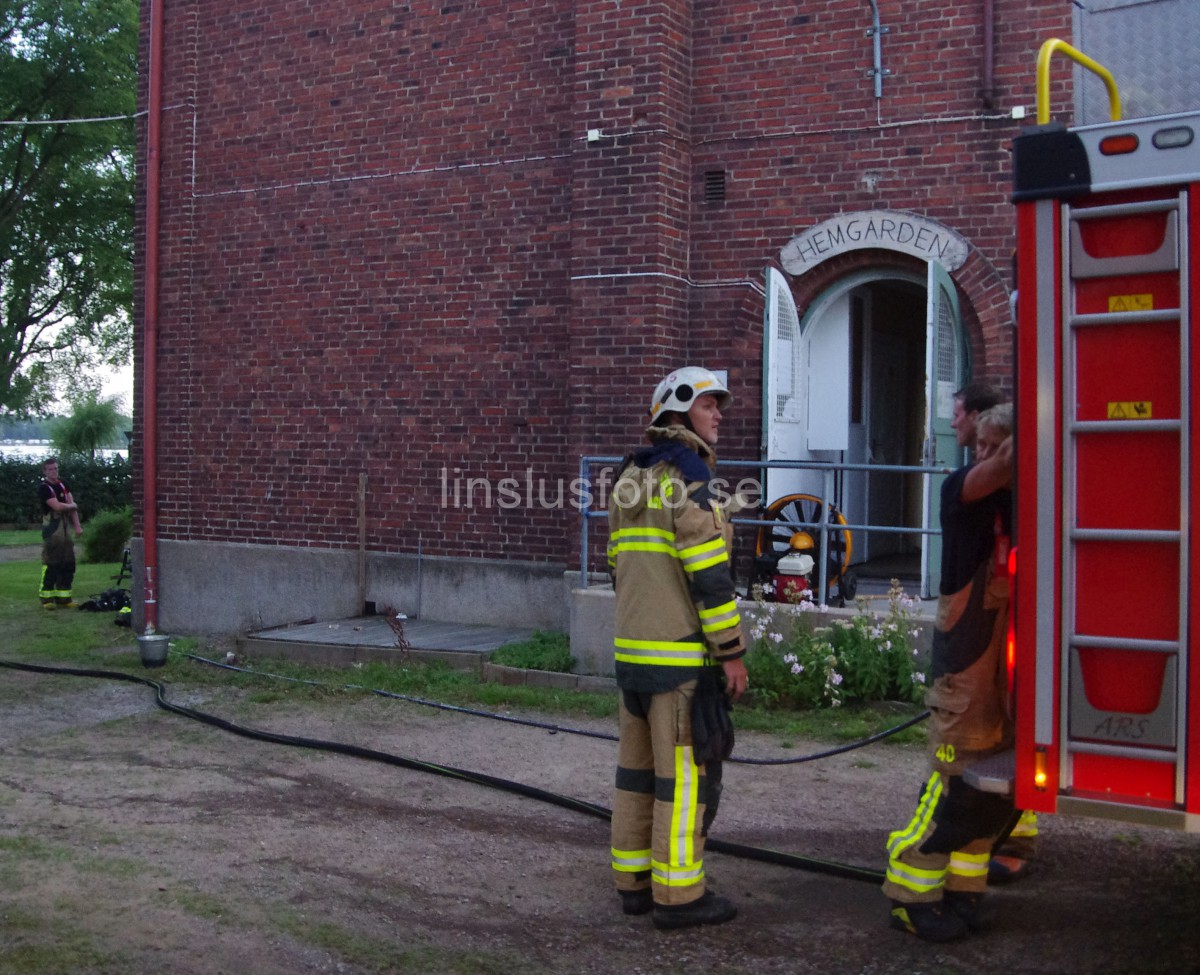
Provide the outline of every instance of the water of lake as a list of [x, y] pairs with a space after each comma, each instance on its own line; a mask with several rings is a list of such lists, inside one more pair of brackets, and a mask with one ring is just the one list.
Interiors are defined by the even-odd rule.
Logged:
[[[0, 440], [0, 455], [10, 459], [31, 460], [43, 460], [53, 455], [55, 450], [48, 442]], [[98, 457], [104, 457], [110, 459], [117, 457], [128, 459], [128, 451], [113, 449], [101, 449], [96, 452]]]

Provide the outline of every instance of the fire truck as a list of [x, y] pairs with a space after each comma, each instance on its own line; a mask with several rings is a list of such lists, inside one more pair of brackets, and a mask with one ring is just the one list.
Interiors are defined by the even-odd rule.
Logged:
[[[1013, 142], [1014, 192], [1017, 225], [1016, 442], [1014, 575], [1009, 650], [1017, 741], [1009, 772], [1017, 808], [1097, 816], [1200, 832], [1200, 541], [1189, 528], [1200, 521], [1200, 493], [1192, 484], [1193, 457], [1200, 458], [1200, 390], [1190, 383], [1200, 372], [1200, 336], [1190, 299], [1200, 291], [1200, 120], [1200, 111], [1122, 121], [1116, 84], [1105, 68], [1062, 41], [1049, 41], [1038, 57], [1038, 125], [1022, 132]], [[1112, 121], [1072, 128], [1049, 121], [1049, 63], [1061, 53], [1103, 80], [1110, 97]]]

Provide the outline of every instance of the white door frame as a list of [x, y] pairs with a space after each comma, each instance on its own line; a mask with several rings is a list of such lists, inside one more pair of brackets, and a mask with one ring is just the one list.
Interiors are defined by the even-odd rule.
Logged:
[[[925, 288], [927, 296], [925, 401], [926, 405], [926, 458], [937, 457], [941, 431], [939, 399], [959, 388], [966, 372], [961, 316], [952, 282], [944, 268], [932, 261], [927, 275], [886, 268], [860, 270], [837, 280], [812, 301], [800, 317], [786, 276], [774, 268], [768, 268], [763, 358], [764, 362], [762, 448], [762, 460], [838, 460], [834, 454], [849, 444], [849, 293], [856, 288], [876, 282], [899, 280]], [[840, 301], [845, 307], [845, 328], [839, 330], [846, 351], [836, 375], [823, 367], [818, 382], [814, 382], [812, 352], [813, 329], [827, 316], [838, 311]], [[786, 493], [801, 491], [822, 496], [821, 472], [767, 470], [764, 475], [764, 505]], [[940, 562], [940, 538], [922, 533], [922, 596], [936, 595]], [[938, 343], [946, 337], [938, 326], [950, 323], [956, 373], [952, 381], [938, 374]], [[832, 405], [831, 416], [824, 416], [819, 438], [810, 440], [812, 396], [818, 394]], [[926, 478], [922, 530], [939, 525], [933, 478]], [[866, 513], [852, 512], [845, 517], [853, 523], [866, 523]], [[827, 367], [832, 345], [817, 346], [827, 354]], [[870, 382], [869, 371], [861, 381]]]

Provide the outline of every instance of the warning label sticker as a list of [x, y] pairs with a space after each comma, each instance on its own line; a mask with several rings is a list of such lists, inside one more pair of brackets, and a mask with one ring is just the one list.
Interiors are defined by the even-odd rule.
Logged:
[[1154, 307], [1154, 294], [1147, 294], [1110, 295], [1108, 299], [1108, 309], [1109, 313], [1151, 311]]
[[1143, 420], [1152, 418], [1152, 403], [1148, 401], [1134, 401], [1132, 402], [1108, 402], [1107, 407], [1107, 419], [1112, 420]]

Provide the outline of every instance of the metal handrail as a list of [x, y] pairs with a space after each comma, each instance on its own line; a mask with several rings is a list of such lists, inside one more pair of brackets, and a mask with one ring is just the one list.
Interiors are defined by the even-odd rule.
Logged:
[[[823, 510], [828, 511], [833, 504], [832, 480], [835, 473], [845, 471], [859, 471], [878, 474], [921, 474], [927, 477], [950, 474], [953, 469], [942, 466], [888, 465], [807, 461], [758, 461], [731, 459], [717, 461], [718, 468], [747, 468], [760, 470], [811, 470], [824, 472], [821, 500]], [[905, 526], [890, 526], [862, 524], [833, 525], [826, 519], [820, 523], [780, 521], [771, 523], [777, 526], [814, 529], [819, 536], [819, 591], [823, 600], [828, 591], [828, 534], [830, 530], [839, 531], [844, 530], [882, 533], [940, 535], [940, 529]], [[580, 458], [579, 483], [587, 486], [580, 503], [580, 588], [588, 588], [589, 544], [589, 520], [607, 517], [607, 509], [593, 509], [590, 470], [596, 464], [619, 464], [623, 458], [616, 456], [584, 455]], [[768, 523], [759, 518], [735, 518], [728, 519], [732, 525], [754, 526], [758, 530]]]
[[1061, 39], [1051, 38], [1044, 42], [1039, 51], [1036, 68], [1037, 118], [1038, 125], [1044, 125], [1050, 122], [1049, 70], [1051, 57], [1057, 53], [1063, 54], [1081, 66], [1099, 76], [1104, 83], [1108, 92], [1111, 121], [1120, 121], [1122, 116], [1118, 89], [1113, 75], [1100, 64]]

